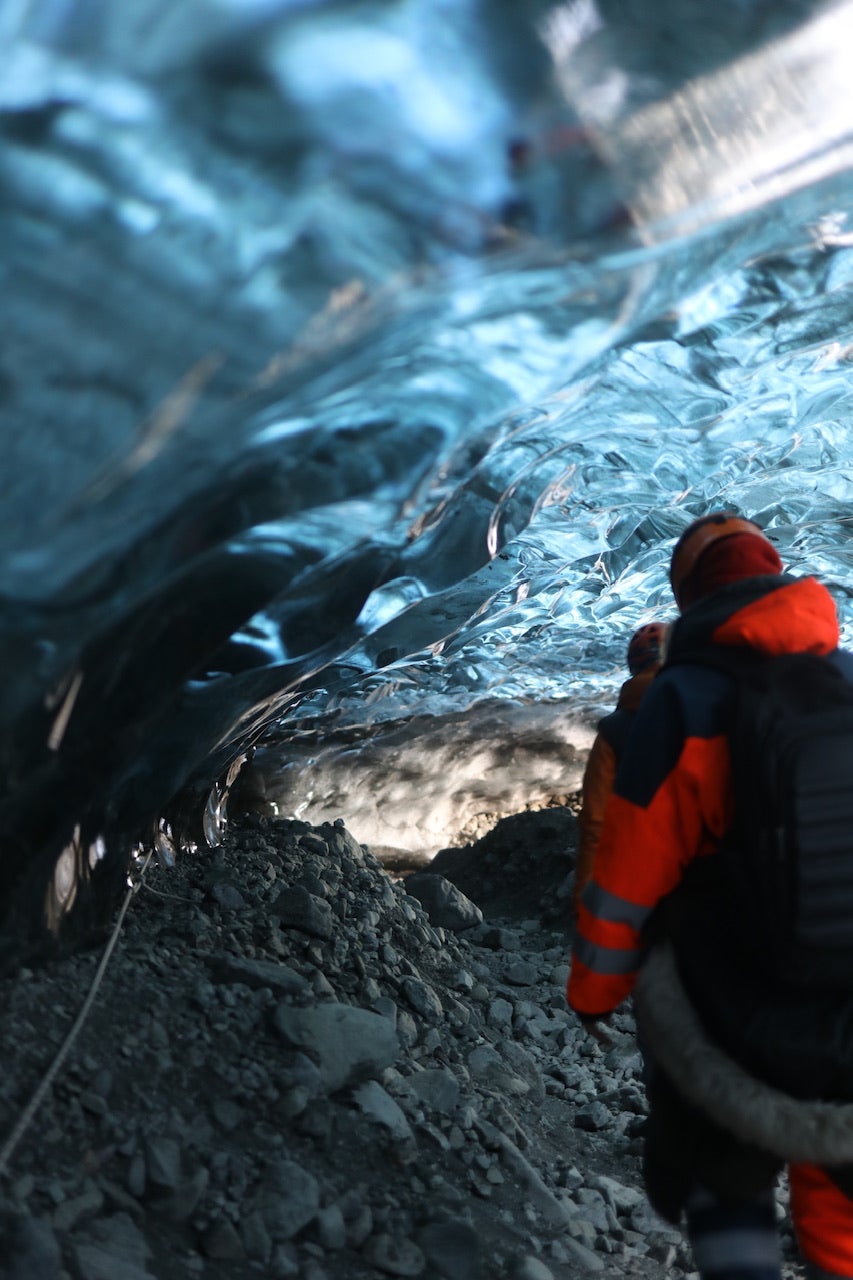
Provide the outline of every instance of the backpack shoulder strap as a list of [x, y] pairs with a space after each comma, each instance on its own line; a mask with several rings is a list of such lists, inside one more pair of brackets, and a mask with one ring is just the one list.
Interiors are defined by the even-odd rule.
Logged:
[[700, 665], [721, 671], [736, 679], [747, 679], [752, 683], [795, 681], [804, 675], [814, 680], [849, 682], [842, 664], [833, 661], [833, 655], [819, 655], [805, 652], [771, 655], [747, 646], [707, 645], [677, 652], [668, 656], [666, 665]]
[[667, 656], [665, 667], [693, 665], [709, 668], [720, 671], [734, 678], [739, 678], [750, 674], [766, 663], [767, 657], [756, 650], [745, 646], [739, 647], [707, 644], [703, 646], [678, 651]]

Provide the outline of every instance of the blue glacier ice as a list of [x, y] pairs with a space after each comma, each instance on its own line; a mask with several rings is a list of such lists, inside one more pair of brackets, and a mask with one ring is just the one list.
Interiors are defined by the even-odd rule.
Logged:
[[[641, 621], [673, 614], [665, 567], [673, 540], [692, 517], [723, 503], [759, 519], [793, 572], [816, 572], [836, 596], [845, 639], [851, 640], [849, 361], [853, 350], [850, 43], [853, 2], [566, 0], [340, 0], [6, 0], [0, 7], [4, 71], [0, 84], [4, 342], [0, 351], [0, 645], [6, 677], [0, 690], [0, 887], [13, 915], [37, 917], [57, 859], [71, 851], [81, 882], [122, 875], [128, 850], [165, 820], [188, 829], [250, 748], [299, 764], [294, 811], [308, 812], [326, 741], [338, 734], [324, 805], [355, 802], [334, 787], [379, 731], [388, 737], [377, 795], [388, 804], [400, 751], [428, 722], [469, 726], [464, 752], [433, 757], [433, 774], [458, 773], [456, 790], [433, 777], [425, 806], [464, 809], [522, 720], [546, 738], [517, 769], [503, 807], [518, 801], [534, 773], [558, 791], [622, 678], [626, 639]], [[398, 834], [387, 841], [426, 848], [448, 832], [423, 830]], [[471, 809], [497, 806], [494, 786]]]

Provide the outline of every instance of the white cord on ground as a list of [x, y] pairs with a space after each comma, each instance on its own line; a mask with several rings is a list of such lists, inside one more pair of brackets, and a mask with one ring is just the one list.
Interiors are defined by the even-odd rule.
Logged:
[[88, 1016], [115, 946], [130, 902], [141, 886], [144, 875], [152, 856], [149, 851], [139, 875], [139, 879], [129, 885], [113, 930], [91, 984], [89, 991], [83, 1004], [49, 1068], [0, 1151], [0, 1178], [6, 1171], [11, 1157], [34, 1118]]

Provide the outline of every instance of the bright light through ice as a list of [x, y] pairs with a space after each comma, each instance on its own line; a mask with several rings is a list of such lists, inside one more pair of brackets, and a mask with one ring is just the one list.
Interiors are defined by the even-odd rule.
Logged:
[[368, 631], [374, 630], [390, 619], [397, 616], [404, 608], [425, 596], [426, 591], [416, 578], [397, 578], [392, 584], [374, 590], [367, 599], [357, 620], [357, 625]]
[[575, 2], [558, 5], [547, 14], [540, 25], [540, 33], [557, 66], [574, 52], [582, 42], [601, 28], [602, 22], [593, 0], [573, 0]]
[[[456, 144], [467, 140], [478, 127], [462, 95], [456, 101], [447, 84], [425, 70], [415, 50], [400, 36], [379, 30], [352, 26], [335, 31], [303, 32], [282, 46], [289, 84], [303, 100], [318, 106], [326, 102], [328, 111], [336, 112], [336, 99], [348, 90], [360, 89], [386, 101], [386, 109], [392, 109], [401, 122], [434, 145]], [[334, 123], [335, 131], [346, 130], [347, 119], [339, 114]]]
[[849, 51], [853, 37], [853, 5], [847, 0], [786, 37], [707, 76], [696, 78], [664, 102], [657, 102], [621, 122], [601, 143], [629, 190], [632, 209], [653, 235], [691, 230], [703, 222], [732, 216], [848, 168], [853, 162], [853, 83], [850, 76]]

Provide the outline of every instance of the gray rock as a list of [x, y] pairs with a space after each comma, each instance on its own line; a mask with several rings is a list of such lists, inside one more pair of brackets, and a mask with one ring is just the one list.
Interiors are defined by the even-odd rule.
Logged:
[[538, 966], [529, 960], [516, 959], [504, 969], [504, 980], [511, 985], [522, 987], [531, 987], [537, 984], [538, 978]]
[[367, 1079], [375, 1078], [398, 1057], [399, 1045], [395, 1029], [388, 1019], [370, 1011], [336, 1003], [330, 1002], [311, 1008], [299, 1009], [283, 1004], [279, 1005], [274, 1016], [274, 1027], [288, 1044], [302, 1049], [316, 1059], [322, 1083], [328, 1092], [333, 1093]]
[[442, 1280], [477, 1280], [481, 1273], [481, 1255], [479, 1235], [469, 1223], [457, 1220], [430, 1223], [418, 1233], [417, 1242], [430, 1266]]
[[268, 988], [276, 994], [298, 996], [310, 989], [310, 983], [307, 979], [288, 966], [270, 961], [255, 959], [246, 959], [224, 955], [211, 958], [210, 965], [218, 983], [241, 983], [251, 989]]
[[661, 1237], [669, 1243], [678, 1243], [682, 1240], [680, 1233], [671, 1227], [658, 1216], [644, 1196], [630, 1212], [630, 1222], [632, 1228], [648, 1238]]
[[262, 1213], [257, 1209], [241, 1216], [240, 1225], [240, 1231], [245, 1253], [248, 1258], [266, 1265], [270, 1260], [272, 1249], [272, 1239], [266, 1227]]
[[[589, 1249], [594, 1248], [598, 1233], [594, 1224], [587, 1216], [572, 1216], [570, 1224], [570, 1230], [574, 1239], [586, 1244]], [[606, 1222], [603, 1227], [606, 1231]]]
[[490, 1002], [486, 1015], [488, 1025], [495, 1028], [507, 1028], [512, 1024], [513, 1007], [510, 1002], [501, 997]]
[[217, 882], [210, 888], [210, 896], [220, 907], [226, 910], [238, 911], [246, 908], [246, 900], [240, 891], [234, 886], [226, 882]]
[[472, 1077], [488, 1085], [518, 1096], [529, 1092], [529, 1086], [507, 1069], [507, 1064], [503, 1056], [491, 1045], [482, 1045], [473, 1050], [467, 1061], [468, 1068]]
[[413, 1009], [427, 1021], [436, 1022], [440, 1020], [444, 1012], [441, 1000], [431, 986], [422, 980], [408, 976], [401, 983], [401, 991]]
[[274, 1280], [289, 1280], [300, 1275], [299, 1259], [295, 1248], [288, 1244], [279, 1244], [274, 1248], [270, 1264], [270, 1273]]
[[27, 1173], [19, 1177], [13, 1179], [10, 1189], [12, 1198], [22, 1202], [26, 1200], [32, 1192], [35, 1186], [35, 1176], [31, 1173]]
[[168, 1137], [157, 1136], [146, 1139], [143, 1145], [147, 1185], [160, 1189], [174, 1189], [179, 1184], [181, 1176], [181, 1166], [180, 1149], [176, 1141]]
[[241, 1107], [229, 1099], [218, 1099], [213, 1102], [212, 1110], [214, 1118], [221, 1129], [231, 1132], [238, 1128], [245, 1116], [245, 1109]]
[[396, 1003], [389, 997], [385, 996], [381, 996], [373, 1001], [372, 1007], [375, 1012], [386, 1018], [396, 1027], [398, 1016], [398, 1009]]
[[91, 1217], [98, 1213], [103, 1206], [104, 1196], [100, 1188], [92, 1184], [81, 1194], [66, 1200], [55, 1209], [53, 1217], [53, 1225], [56, 1230], [64, 1232], [69, 1231], [84, 1218]]
[[320, 1194], [319, 1185], [313, 1176], [294, 1161], [285, 1159], [271, 1166], [263, 1178], [254, 1198], [253, 1207], [261, 1213], [265, 1226], [274, 1242], [289, 1241], [294, 1237], [316, 1217], [320, 1204]]
[[356, 865], [365, 866], [365, 859], [363, 849], [347, 830], [342, 826], [336, 828], [327, 834], [327, 842], [329, 851], [334, 853], [341, 857], [349, 857]]
[[398, 1009], [396, 1024], [396, 1030], [401, 1047], [406, 1050], [416, 1044], [418, 1039], [418, 1028], [412, 1016], [406, 1010]]
[[207, 1188], [209, 1175], [206, 1169], [200, 1168], [187, 1177], [181, 1179], [176, 1187], [168, 1195], [156, 1201], [158, 1211], [174, 1222], [183, 1222], [189, 1219], [195, 1211]]
[[310, 1256], [304, 1260], [300, 1273], [300, 1280], [330, 1280], [329, 1273], [320, 1261], [316, 1258]]
[[544, 1262], [532, 1255], [526, 1255], [517, 1261], [512, 1273], [513, 1280], [554, 1280], [554, 1274]]
[[420, 902], [426, 911], [432, 925], [459, 932], [482, 924], [483, 916], [481, 909], [461, 892], [456, 886], [439, 874], [426, 871], [410, 874], [405, 881], [405, 891]]
[[[293, 1082], [297, 1085], [306, 1089], [308, 1094], [312, 1098], [316, 1097], [323, 1091], [323, 1080], [318, 1065], [302, 1051], [295, 1054], [290, 1070], [288, 1083]], [[283, 1075], [282, 1081], [288, 1078]]]
[[517, 935], [511, 930], [502, 927], [484, 926], [477, 930], [476, 939], [478, 944], [493, 951], [516, 952], [521, 950], [521, 943]]
[[561, 1242], [571, 1261], [576, 1263], [580, 1267], [584, 1268], [583, 1274], [597, 1274], [605, 1271], [605, 1264], [600, 1255], [588, 1248], [584, 1244], [566, 1235]]
[[72, 1252], [80, 1280], [115, 1280], [119, 1275], [124, 1280], [153, 1280], [152, 1273], [148, 1271], [144, 1262], [117, 1255], [103, 1246], [82, 1241], [75, 1241], [72, 1246]]
[[110, 1218], [100, 1219], [92, 1223], [87, 1237], [73, 1242], [72, 1251], [78, 1272], [81, 1280], [115, 1280], [119, 1275], [124, 1280], [152, 1280], [147, 1264], [151, 1251], [143, 1234], [126, 1214], [117, 1214]]
[[643, 1203], [645, 1198], [643, 1192], [637, 1188], [626, 1186], [612, 1177], [605, 1175], [599, 1175], [595, 1180], [595, 1185], [602, 1193], [607, 1201], [617, 1213], [628, 1213]]
[[123, 1188], [102, 1174], [98, 1178], [98, 1184], [104, 1196], [105, 1202], [111, 1212], [126, 1212], [139, 1224], [144, 1220], [144, 1211], [141, 1205]]
[[612, 1118], [606, 1106], [602, 1102], [594, 1101], [579, 1108], [575, 1113], [574, 1122], [577, 1128], [587, 1132], [597, 1132], [606, 1128], [612, 1123]]
[[459, 1082], [450, 1070], [443, 1068], [431, 1068], [411, 1074], [405, 1082], [423, 1104], [432, 1110], [445, 1114], [450, 1114], [456, 1106], [460, 1091]]
[[330, 851], [328, 842], [322, 837], [316, 833], [312, 832], [306, 832], [299, 836], [299, 844], [305, 850], [322, 858], [326, 858]]
[[421, 1275], [426, 1265], [426, 1260], [422, 1251], [414, 1241], [394, 1237], [386, 1232], [372, 1238], [365, 1251], [369, 1261], [381, 1271], [393, 1276], [412, 1277]]
[[508, 1039], [500, 1042], [499, 1050], [505, 1062], [511, 1066], [515, 1075], [524, 1081], [532, 1097], [541, 1101], [544, 1097], [544, 1084], [541, 1070], [532, 1054], [514, 1041]]
[[305, 889], [308, 893], [318, 898], [325, 899], [329, 897], [329, 887], [321, 877], [306, 867], [301, 874], [298, 882], [301, 888]]
[[344, 1220], [346, 1232], [346, 1243], [349, 1248], [360, 1249], [373, 1230], [373, 1216], [371, 1208], [356, 1191], [350, 1190], [342, 1197], [339, 1203]]
[[6, 1260], [5, 1280], [60, 1280], [63, 1274], [60, 1250], [50, 1223], [40, 1218], [27, 1216], [18, 1219], [10, 1233], [9, 1254]]
[[84, 1110], [90, 1114], [101, 1117], [105, 1116], [108, 1112], [108, 1106], [105, 1097], [98, 1093], [92, 1090], [83, 1090], [80, 1095], [80, 1103]]
[[583, 1207], [585, 1216], [592, 1224], [595, 1232], [604, 1236], [609, 1230], [611, 1225], [607, 1215], [607, 1205], [602, 1193], [592, 1188], [582, 1186], [575, 1191], [574, 1196], [575, 1201]]
[[345, 1247], [347, 1243], [347, 1229], [342, 1210], [338, 1204], [332, 1204], [320, 1212], [317, 1216], [316, 1222], [317, 1238], [321, 1246], [326, 1250], [337, 1251]]
[[212, 1224], [202, 1235], [201, 1244], [202, 1250], [205, 1256], [212, 1259], [225, 1260], [238, 1260], [244, 1257], [244, 1246], [239, 1234], [231, 1222], [226, 1218], [220, 1218]]
[[500, 1151], [504, 1162], [525, 1187], [532, 1205], [551, 1226], [563, 1230], [572, 1224], [572, 1215], [569, 1207], [564, 1200], [558, 1198], [536, 1169], [507, 1135], [485, 1120], [477, 1120], [477, 1127], [487, 1145]]
[[283, 890], [274, 902], [272, 909], [283, 925], [324, 940], [331, 938], [333, 931], [333, 912], [328, 902], [313, 895], [299, 885], [293, 885]]
[[139, 1199], [145, 1194], [146, 1184], [146, 1166], [145, 1159], [141, 1152], [137, 1152], [132, 1157], [129, 1164], [127, 1174], [127, 1186], [129, 1193]]
[[404, 1140], [412, 1138], [412, 1131], [400, 1106], [377, 1081], [369, 1081], [359, 1086], [354, 1093], [354, 1099], [363, 1113], [387, 1129], [395, 1139]]
[[168, 1029], [164, 1025], [159, 1019], [152, 1018], [148, 1028], [148, 1041], [155, 1047], [159, 1049], [168, 1049], [170, 1044]]
[[316, 969], [311, 976], [310, 983], [314, 995], [323, 999], [330, 997], [334, 998], [335, 992], [331, 984], [323, 973]]

